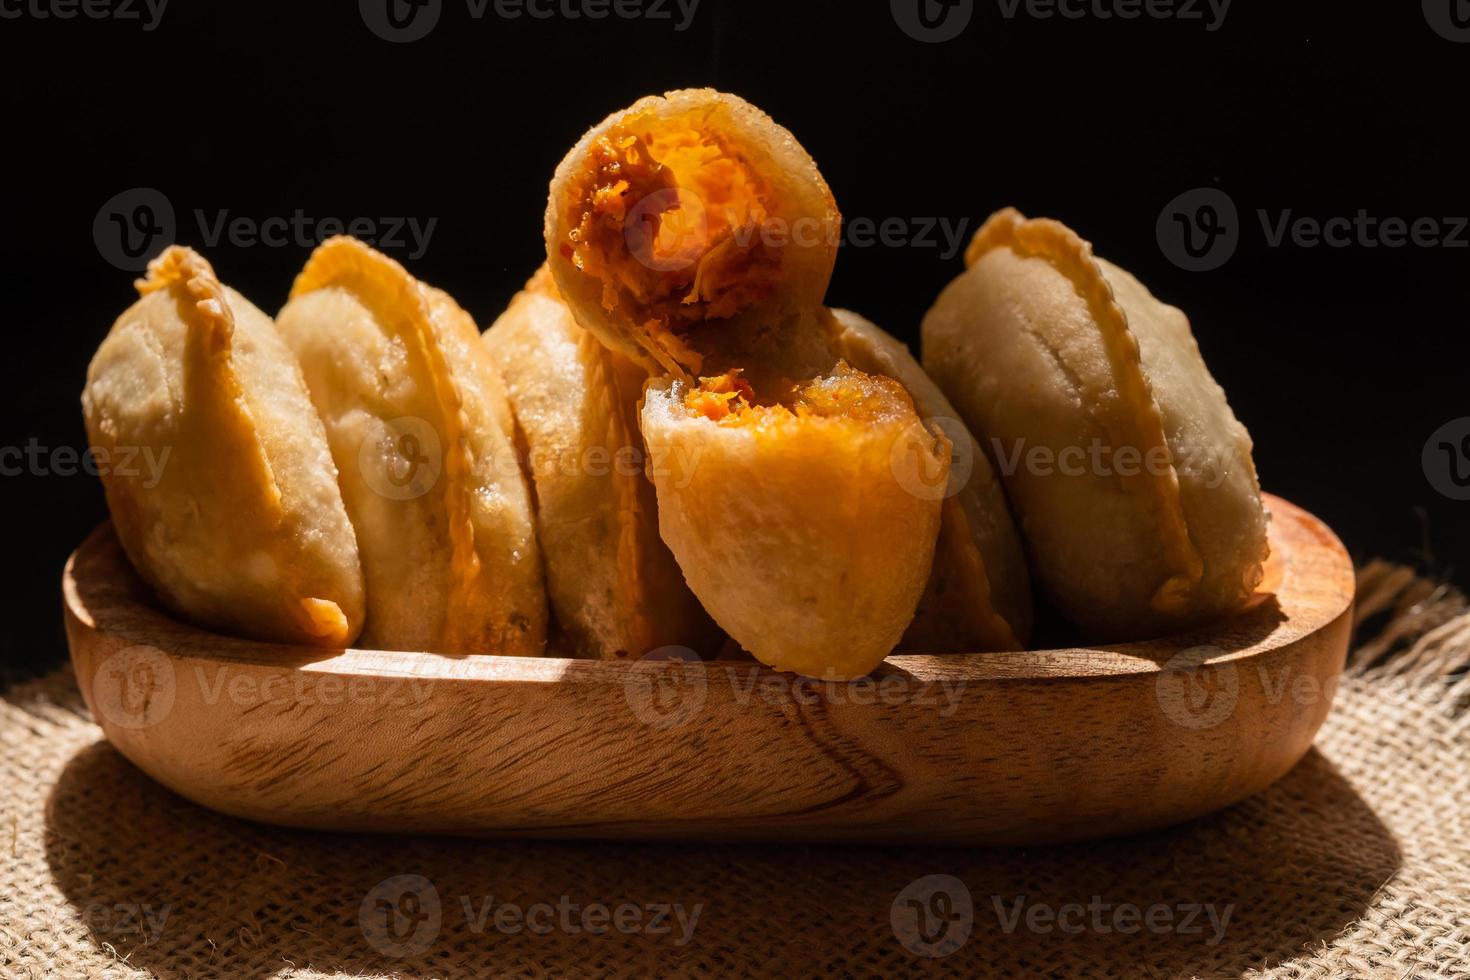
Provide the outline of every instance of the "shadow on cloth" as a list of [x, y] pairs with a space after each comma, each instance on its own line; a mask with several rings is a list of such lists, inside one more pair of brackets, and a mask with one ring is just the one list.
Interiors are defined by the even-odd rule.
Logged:
[[[48, 801], [47, 859], [57, 880], [98, 946], [107, 944], [132, 966], [163, 976], [263, 977], [294, 968], [349, 974], [473, 976], [504, 972], [550, 975], [862, 974], [949, 973], [964, 975], [1231, 976], [1322, 945], [1360, 917], [1401, 861], [1396, 841], [1330, 763], [1314, 750], [1276, 786], [1222, 813], [1155, 833], [1099, 842], [1022, 850], [459, 840], [332, 834], [279, 829], [216, 815], [159, 787], [102, 741], [72, 758]], [[922, 959], [896, 938], [892, 910], [905, 887], [931, 874], [962, 881], [973, 903], [972, 931], [958, 949], [942, 959]], [[950, 886], [949, 902], [924, 907], [950, 918], [953, 938], [963, 938], [963, 891]]]

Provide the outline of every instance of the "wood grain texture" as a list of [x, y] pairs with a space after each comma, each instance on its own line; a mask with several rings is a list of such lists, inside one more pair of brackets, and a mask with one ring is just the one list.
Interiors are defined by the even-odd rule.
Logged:
[[868, 681], [845, 684], [801, 680], [748, 662], [619, 662], [292, 648], [218, 636], [184, 625], [158, 611], [104, 524], [69, 559], [63, 581], [68, 638], [80, 688], [107, 736], [123, 755], [170, 789], [213, 809], [266, 822], [314, 828], [483, 835], [1035, 844], [1124, 833], [1200, 816], [1258, 791], [1280, 777], [1304, 754], [1328, 710], [1349, 642], [1354, 579], [1349, 557], [1329, 528], [1289, 502], [1270, 497], [1272, 558], [1263, 587], [1246, 611], [1212, 627], [1152, 642], [1019, 653], [890, 657]]

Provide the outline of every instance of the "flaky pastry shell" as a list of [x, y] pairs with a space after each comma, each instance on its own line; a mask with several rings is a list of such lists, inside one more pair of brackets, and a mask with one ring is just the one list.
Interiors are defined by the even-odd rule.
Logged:
[[319, 245], [298, 277], [276, 323], [299, 360], [339, 472], [343, 498], [357, 533], [366, 581], [367, 614], [362, 643], [371, 647], [453, 653], [543, 654], [547, 612], [529, 491], [512, 444], [513, 424], [504, 389], [471, 318], [446, 293], [418, 282], [398, 263], [354, 239], [337, 236]]
[[1093, 255], [1091, 246], [1059, 221], [1027, 219], [1011, 208], [993, 215], [968, 246], [965, 272], [944, 290], [923, 322], [924, 365], [989, 451], [1019, 519], [1039, 582], [1065, 615], [1098, 639], [1133, 638], [1188, 626], [1241, 607], [1259, 584], [1267, 551], [1266, 522], [1248, 435], [1205, 365], [1183, 312], [1156, 299], [1132, 275]]
[[168, 607], [203, 626], [275, 642], [341, 647], [356, 639], [364, 620], [364, 585], [355, 535], [342, 501], [327, 440], [295, 360], [267, 316], [218, 279], [208, 262], [187, 247], [171, 246], [149, 265], [147, 276], [136, 284], [142, 297], [119, 317], [90, 363], [82, 403], [90, 444], [96, 453], [114, 527], [130, 561]]

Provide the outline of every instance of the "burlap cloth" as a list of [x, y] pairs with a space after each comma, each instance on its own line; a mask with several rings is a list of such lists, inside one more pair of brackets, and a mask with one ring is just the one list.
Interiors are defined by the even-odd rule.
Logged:
[[[819, 976], [935, 974], [1077, 976], [1470, 977], [1470, 646], [1470, 618], [1463, 596], [1379, 563], [1360, 572], [1359, 639], [1331, 715], [1307, 759], [1271, 789], [1225, 812], [1171, 830], [1099, 843], [1024, 850], [493, 842], [332, 835], [281, 830], [222, 817], [178, 798], [143, 776], [103, 741], [66, 672], [16, 686], [0, 702], [0, 854], [6, 857], [0, 894], [0, 976], [284, 977], [357, 976]], [[931, 874], [958, 878], [972, 899], [967, 938], [948, 956], [933, 959], [911, 951], [895, 930], [905, 888]], [[367, 928], [378, 883], [399, 874], [430, 885], [440, 913], [427, 933], [403, 931], [403, 946]], [[526, 915], [537, 904], [574, 909], [532, 932], [511, 912], [498, 929], [495, 910], [510, 904]], [[578, 912], [637, 905], [638, 931], [622, 931]], [[945, 930], [962, 915], [952, 893], [948, 905], [929, 906]], [[681, 907], [691, 933], [669, 912], [658, 929], [652, 919], [662, 905]]]

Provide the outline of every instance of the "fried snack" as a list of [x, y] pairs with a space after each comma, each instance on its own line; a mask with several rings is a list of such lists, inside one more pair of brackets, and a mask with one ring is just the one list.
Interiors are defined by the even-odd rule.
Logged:
[[1027, 561], [1001, 485], [984, 453], [951, 404], [901, 342], [855, 312], [835, 308], [829, 326], [835, 345], [847, 362], [868, 373], [887, 376], [903, 385], [926, 424], [945, 424], [956, 452], [949, 480], [931, 484], [932, 492], [944, 496], [939, 535], [928, 585], [902, 642], [904, 649], [935, 653], [1020, 650], [1029, 642], [1033, 616]]
[[1090, 245], [1062, 224], [1006, 209], [990, 217], [965, 252], [967, 270], [944, 290], [923, 322], [924, 365], [992, 453], [1020, 522], [1038, 579], [1062, 612], [1098, 639], [1135, 638], [1191, 625], [1239, 608], [1259, 585], [1269, 546], [1250, 440], [1205, 366], [1184, 313], [1155, 299], [1132, 275], [1094, 256]]
[[923, 427], [901, 385], [842, 365], [823, 327], [822, 301], [833, 267], [840, 216], [820, 172], [792, 135], [745, 101], [704, 88], [647, 98], [595, 125], [562, 161], [552, 182], [545, 226], [548, 263], [558, 288], [580, 326], [657, 377], [646, 393], [640, 424], [651, 459], [667, 461], [654, 471], [661, 533], [706, 611], [743, 647], [772, 667], [837, 679], [859, 676], [874, 668], [902, 637], [929, 574], [941, 500], [905, 489], [925, 469], [947, 478], [950, 447]]
[[913, 492], [923, 473], [948, 478], [949, 446], [922, 426], [903, 387], [891, 379], [864, 374], [840, 362], [831, 373], [796, 387], [786, 404], [756, 405], [741, 394], [738, 375], [706, 380], [696, 386], [668, 377], [647, 387], [641, 425], [651, 459], [664, 461], [667, 476], [655, 476], [662, 536], [679, 560], [691, 588], [725, 629], [759, 660], [775, 668], [838, 681], [868, 674], [900, 640], [928, 579], [940, 517], [939, 500]]
[[512, 420], [505, 392], [471, 319], [446, 293], [418, 282], [397, 263], [354, 239], [336, 236], [317, 247], [297, 279], [277, 325], [299, 359], [310, 395], [324, 422], [348, 513], [357, 532], [366, 580], [367, 614], [362, 643], [376, 648], [536, 656], [544, 652], [547, 612], [529, 493], [512, 445]]
[[612, 352], [576, 324], [543, 266], [482, 338], [505, 381], [534, 484], [538, 538], [545, 563], [548, 592], [555, 618], [579, 655], [608, 659], [637, 658], [662, 646], [683, 646], [711, 659], [721, 643], [717, 630], [685, 583], [681, 571], [659, 535], [654, 487], [645, 474], [643, 442], [638, 430], [638, 407], [646, 374], [639, 366]]
[[136, 283], [141, 298], [118, 318], [91, 361], [82, 403], [91, 449], [109, 464], [100, 467], [114, 528], [133, 565], [168, 607], [200, 625], [269, 641], [341, 648], [354, 640], [364, 623], [364, 587], [356, 539], [342, 500], [323, 425], [313, 409], [297, 363], [266, 315], [219, 281], [209, 263], [190, 249], [173, 245], [149, 264], [147, 277]]

